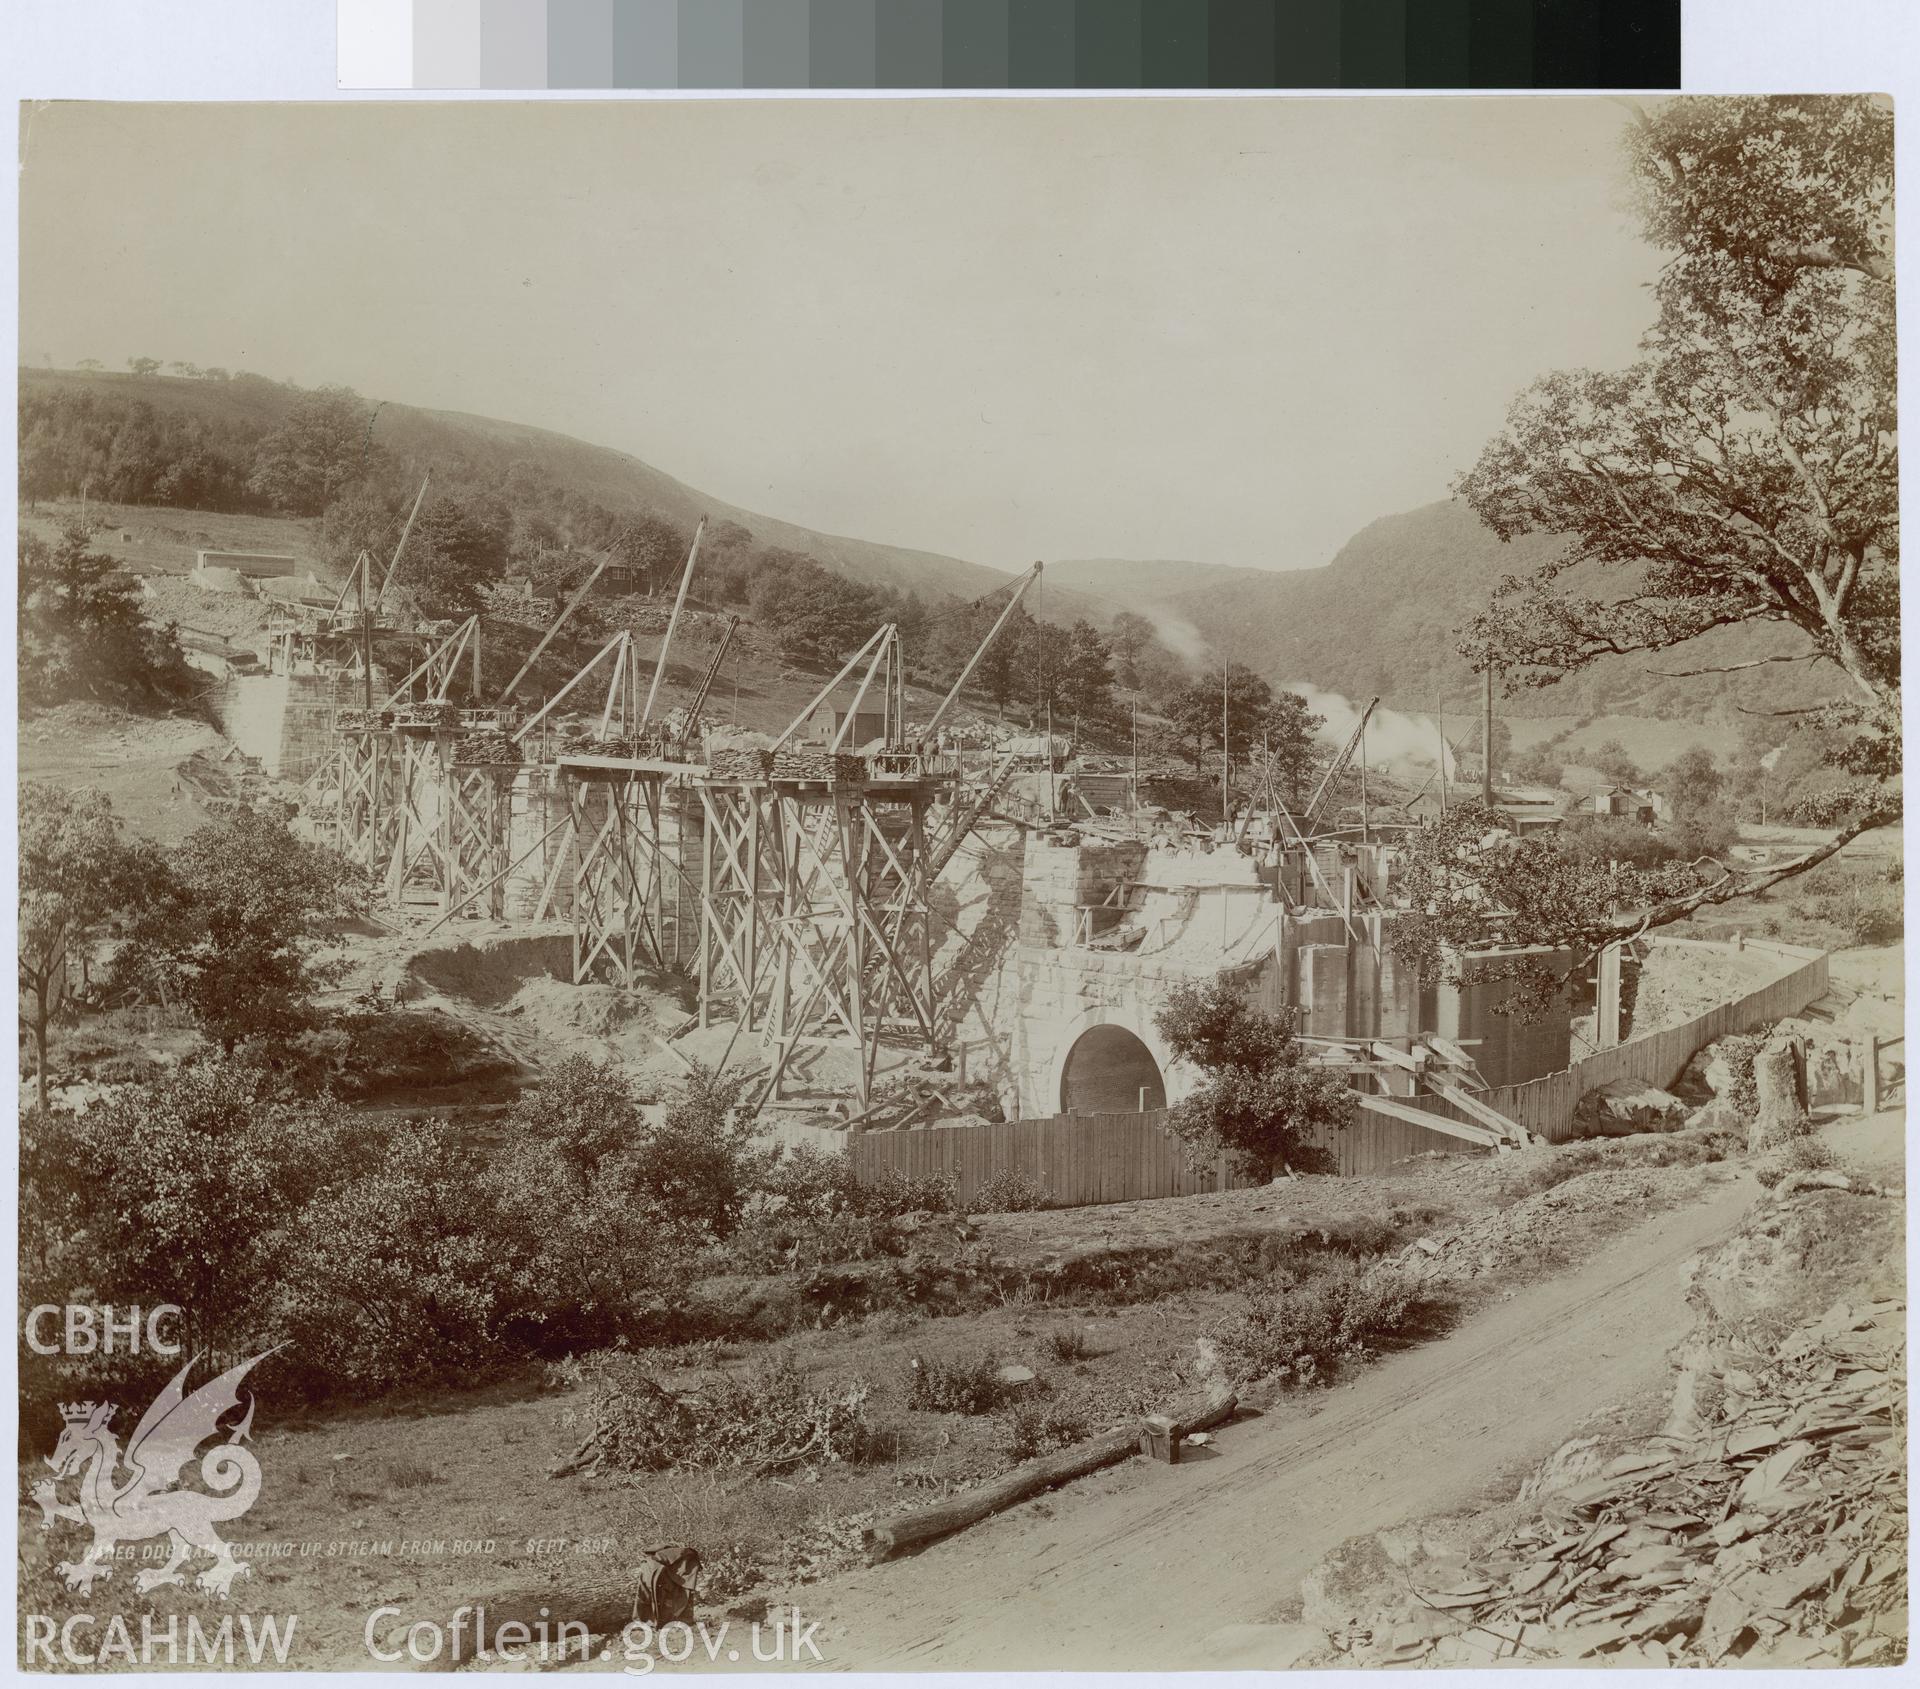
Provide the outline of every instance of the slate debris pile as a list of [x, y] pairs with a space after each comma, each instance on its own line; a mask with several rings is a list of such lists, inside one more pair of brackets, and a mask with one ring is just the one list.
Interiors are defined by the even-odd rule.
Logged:
[[382, 730], [392, 725], [392, 712], [355, 709], [339, 709], [334, 717], [337, 730], [344, 732], [375, 731]]
[[859, 784], [864, 782], [866, 773], [865, 759], [854, 755], [838, 754], [822, 748], [790, 745], [775, 752], [772, 759], [772, 776], [779, 780]]
[[710, 775], [717, 780], [755, 781], [766, 778], [772, 771], [774, 754], [765, 749], [749, 747], [715, 747], [710, 751], [708, 761]]
[[1638, 1217], [1672, 1199], [1673, 1170], [1656, 1174], [1637, 1167], [1587, 1172], [1474, 1221], [1440, 1239], [1421, 1238], [1402, 1252], [1401, 1264], [1422, 1279], [1466, 1281], [1549, 1258], [1554, 1245], [1566, 1236], [1570, 1220], [1613, 1210]]
[[459, 706], [445, 702], [397, 704], [390, 713], [394, 726], [439, 729], [453, 729], [460, 725], [461, 711]]
[[1724, 1392], [1710, 1427], [1697, 1440], [1656, 1439], [1611, 1460], [1598, 1475], [1543, 1499], [1542, 1511], [1477, 1560], [1424, 1561], [1411, 1569], [1408, 1594], [1389, 1611], [1333, 1640], [1354, 1664], [1440, 1666], [1586, 1660], [1605, 1665], [1837, 1666], [1895, 1664], [1906, 1654], [1905, 1302], [1843, 1302], [1766, 1353], [1732, 1352], [1719, 1370]]
[[461, 764], [480, 765], [516, 765], [522, 760], [520, 748], [507, 734], [497, 731], [466, 732], [455, 744], [454, 761]]
[[668, 754], [669, 746], [664, 735], [647, 732], [633, 737], [617, 736], [599, 737], [576, 733], [564, 736], [559, 743], [562, 753], [568, 755], [634, 759], [661, 758]]

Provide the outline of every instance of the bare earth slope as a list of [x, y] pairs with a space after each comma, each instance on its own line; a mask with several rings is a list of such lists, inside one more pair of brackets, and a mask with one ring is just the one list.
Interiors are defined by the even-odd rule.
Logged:
[[829, 1664], [851, 1669], [1200, 1668], [1212, 1664], [1206, 1641], [1226, 1627], [1269, 1618], [1285, 1608], [1318, 1560], [1347, 1537], [1461, 1505], [1559, 1446], [1571, 1426], [1596, 1405], [1666, 1384], [1668, 1348], [1689, 1329], [1681, 1269], [1690, 1255], [1730, 1232], [1755, 1193], [1750, 1178], [1729, 1174], [1699, 1203], [1655, 1217], [1568, 1275], [1522, 1290], [1476, 1315], [1446, 1340], [1401, 1354], [1365, 1372], [1311, 1413], [1286, 1410], [1227, 1428], [1204, 1460], [1143, 1470], [1126, 1486], [1036, 1502], [903, 1562], [862, 1570], [803, 1592]]

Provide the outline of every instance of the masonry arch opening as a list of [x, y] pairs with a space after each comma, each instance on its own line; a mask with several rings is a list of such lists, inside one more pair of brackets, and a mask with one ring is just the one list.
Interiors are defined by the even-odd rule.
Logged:
[[1165, 1108], [1166, 1090], [1160, 1068], [1143, 1040], [1122, 1026], [1104, 1024], [1091, 1027], [1074, 1041], [1062, 1070], [1060, 1108], [1064, 1113], [1112, 1113]]

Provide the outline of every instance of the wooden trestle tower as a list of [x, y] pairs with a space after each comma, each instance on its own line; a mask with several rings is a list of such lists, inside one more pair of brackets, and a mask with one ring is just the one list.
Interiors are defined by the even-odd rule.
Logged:
[[[701, 540], [698, 530], [649, 684], [630, 632], [617, 633], [535, 714], [517, 726], [507, 701], [586, 590], [578, 591], [492, 710], [461, 709], [448, 697], [460, 666], [472, 656], [472, 696], [479, 697], [479, 620], [469, 617], [376, 708], [337, 713], [338, 753], [309, 789], [318, 830], [366, 872], [380, 902], [437, 906], [440, 923], [461, 915], [504, 918], [514, 875], [539, 890], [515, 911], [544, 921], [570, 889], [573, 980], [635, 985], [643, 972], [693, 962], [699, 981], [699, 1025], [730, 1017], [759, 1034], [770, 1057], [764, 1095], [775, 1095], [804, 1051], [835, 1046], [855, 1055], [855, 1087], [863, 1105], [870, 1098], [881, 1040], [905, 1040], [934, 1052], [940, 1039], [930, 889], [937, 872], [984, 803], [955, 803], [955, 766], [933, 748], [936, 727], [1040, 570], [1026, 575], [931, 720], [910, 739], [904, 722], [905, 674], [897, 626], [878, 628], [770, 748], [698, 749], [698, 717], [726, 644], [717, 650], [683, 719], [670, 726], [653, 715]], [[821, 705], [857, 676], [851, 704], [821, 744], [801, 741]], [[571, 697], [577, 713], [590, 695], [600, 706], [597, 727], [564, 729], [556, 712]], [[856, 722], [872, 723], [878, 703], [879, 733], [855, 743]]]
[[[867, 1101], [882, 1037], [903, 1037], [932, 1051], [937, 1037], [932, 960], [930, 810], [951, 795], [953, 771], [944, 760], [906, 744], [901, 712], [905, 686], [896, 627], [879, 629], [770, 750], [716, 751], [694, 786], [699, 806], [701, 927], [698, 961], [701, 1025], [729, 1011], [745, 1029], [758, 1031], [772, 1058], [767, 1093], [776, 1094], [792, 1063], [808, 1048], [840, 1047], [857, 1057], [857, 1094]], [[863, 662], [867, 665], [851, 706], [825, 746], [791, 743], [803, 723]], [[877, 680], [883, 705], [880, 741], [850, 749], [847, 738]]]

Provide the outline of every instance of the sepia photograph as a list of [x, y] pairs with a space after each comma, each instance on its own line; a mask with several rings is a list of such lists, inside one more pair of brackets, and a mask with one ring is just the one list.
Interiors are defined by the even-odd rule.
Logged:
[[1892, 99], [1833, 93], [1518, 97], [23, 102], [17, 417], [18, 1241], [17, 1664], [25, 1670], [1097, 1671], [1898, 1666], [1907, 1658], [1904, 922]]

